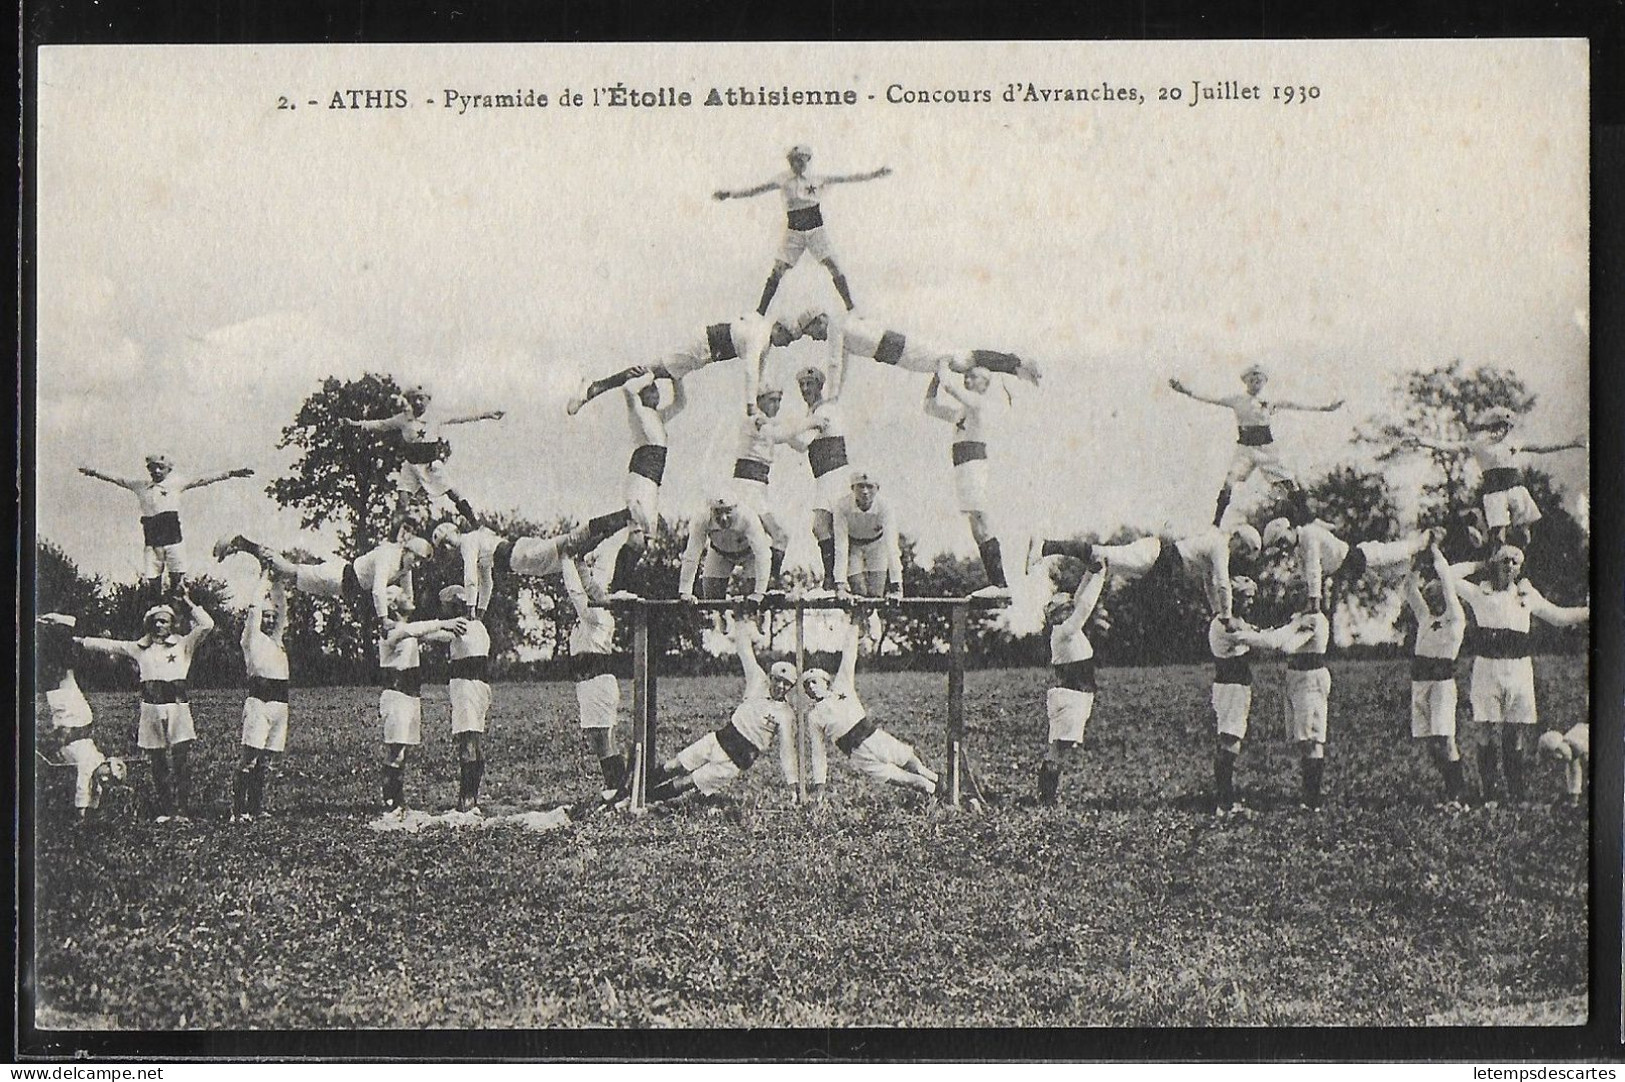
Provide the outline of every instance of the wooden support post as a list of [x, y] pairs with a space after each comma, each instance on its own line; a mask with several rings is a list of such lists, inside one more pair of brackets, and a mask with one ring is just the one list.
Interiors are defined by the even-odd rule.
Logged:
[[803, 708], [804, 698], [799, 686], [799, 676], [804, 670], [805, 663], [804, 642], [804, 610], [798, 606], [794, 613], [795, 664], [798, 677], [798, 687], [792, 692], [795, 704], [796, 733], [795, 737], [797, 793], [798, 803], [805, 804], [807, 796], [806, 770], [810, 759], [810, 742], [812, 735], [806, 722]]
[[653, 772], [653, 746], [650, 718], [651, 697], [649, 635], [649, 609], [642, 604], [633, 606], [633, 698], [632, 719], [633, 737], [632, 760], [627, 767], [632, 771], [630, 805], [632, 811], [642, 811], [647, 805], [648, 780]]
[[962, 790], [964, 725], [963, 704], [964, 682], [964, 657], [966, 646], [966, 610], [964, 605], [955, 604], [950, 611], [950, 662], [948, 682], [947, 741], [946, 769], [949, 777], [948, 802], [955, 807], [960, 806]]

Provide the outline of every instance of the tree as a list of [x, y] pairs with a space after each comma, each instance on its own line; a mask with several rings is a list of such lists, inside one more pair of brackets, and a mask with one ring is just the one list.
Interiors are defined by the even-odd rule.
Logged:
[[350, 559], [381, 541], [393, 508], [395, 488], [388, 476], [400, 462], [399, 439], [396, 433], [373, 433], [341, 423], [343, 418], [380, 418], [394, 413], [401, 388], [391, 376], [369, 373], [356, 380], [324, 379], [320, 390], [306, 398], [292, 423], [283, 429], [277, 448], [296, 448], [301, 452], [290, 475], [274, 479], [265, 490], [280, 506], [299, 509], [303, 526], [312, 530], [332, 523], [339, 528], [340, 553]]
[[102, 618], [102, 593], [106, 587], [102, 579], [96, 576], [86, 576], [61, 547], [47, 540], [41, 540], [36, 548], [35, 585], [36, 611], [40, 613], [57, 612], [74, 616], [80, 620], [96, 620]]

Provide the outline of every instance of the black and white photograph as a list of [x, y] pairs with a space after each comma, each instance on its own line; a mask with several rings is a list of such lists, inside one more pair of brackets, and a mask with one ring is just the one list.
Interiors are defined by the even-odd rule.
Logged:
[[1496, 40], [44, 46], [38, 54], [33, 324], [34, 725], [19, 724], [32, 842], [31, 1024], [71, 1053], [77, 1032], [1579, 1027], [1591, 1018], [1590, 68], [1584, 39]]

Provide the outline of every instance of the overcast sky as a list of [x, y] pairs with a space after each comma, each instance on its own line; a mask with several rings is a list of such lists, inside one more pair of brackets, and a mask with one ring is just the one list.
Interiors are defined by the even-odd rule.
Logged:
[[[894, 169], [887, 179], [828, 190], [824, 217], [863, 314], [946, 346], [1019, 351], [1045, 366], [1042, 392], [1017, 383], [993, 441], [996, 516], [1005, 532], [1203, 525], [1235, 437], [1231, 417], [1168, 392], [1170, 374], [1210, 393], [1231, 393], [1246, 362], [1270, 364], [1279, 397], [1349, 400], [1340, 414], [1289, 415], [1277, 428], [1283, 451], [1308, 473], [1359, 454], [1347, 442], [1355, 424], [1383, 408], [1397, 372], [1456, 359], [1513, 368], [1539, 396], [1529, 434], [1569, 437], [1587, 421], [1587, 79], [1585, 42], [1459, 41], [1432, 43], [613, 46], [48, 48], [39, 73], [38, 527], [91, 572], [133, 579], [141, 544], [133, 498], [73, 473], [78, 464], [134, 476], [149, 448], [168, 450], [185, 470], [254, 466], [263, 476], [191, 493], [182, 514], [196, 558], [216, 536], [241, 529], [290, 544], [298, 523], [264, 496], [263, 484], [289, 466], [276, 435], [323, 376], [377, 370], [426, 384], [445, 406], [508, 409], [504, 422], [453, 429], [452, 475], [477, 508], [586, 515], [618, 504], [629, 445], [624, 410], [609, 396], [567, 420], [563, 402], [579, 377], [657, 360], [711, 323], [753, 309], [782, 233], [778, 196], [718, 204], [709, 193], [768, 180], [793, 142], [812, 146], [814, 173]], [[845, 393], [853, 460], [874, 467], [924, 551], [973, 549], [952, 497], [948, 428], [920, 412], [925, 378], [857, 362]], [[665, 506], [686, 513], [731, 466], [740, 371], [721, 364], [692, 377], [689, 412], [675, 423]], [[692, 92], [689, 109], [516, 109], [459, 115], [440, 106], [445, 91], [585, 90], [618, 82]], [[782, 85], [856, 89], [854, 107], [701, 108], [710, 87]], [[1137, 89], [1148, 103], [1003, 103], [1007, 83]], [[1193, 81], [1319, 86], [1318, 101], [1190, 102]], [[807, 259], [787, 277], [776, 307], [839, 306], [824, 270]], [[989, 90], [988, 105], [887, 104], [890, 86]], [[335, 89], [403, 88], [408, 108], [350, 112], [325, 108]], [[774, 472], [786, 506], [803, 504], [811, 489], [804, 465], [784, 458]], [[1547, 460], [1574, 496], [1588, 482], [1582, 454]], [[815, 347], [805, 343], [775, 356], [776, 373], [807, 362]], [[1155, 101], [1160, 86], [1181, 87], [1181, 103]], [[806, 537], [791, 559], [817, 559]]]

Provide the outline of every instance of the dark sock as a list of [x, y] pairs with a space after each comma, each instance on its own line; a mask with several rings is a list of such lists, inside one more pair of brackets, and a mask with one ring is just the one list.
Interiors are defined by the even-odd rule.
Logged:
[[1227, 485], [1220, 489], [1216, 502], [1216, 508], [1213, 523], [1215, 527], [1221, 526], [1224, 515], [1231, 501], [1232, 491], [1231, 487]]
[[770, 560], [770, 583], [776, 587], [779, 583], [783, 565], [786, 555], [785, 549], [771, 549]]
[[602, 775], [605, 789], [619, 790], [626, 779], [627, 768], [624, 757], [618, 753], [614, 753], [599, 760]]
[[1003, 569], [1000, 543], [997, 538], [991, 538], [978, 545], [981, 559], [990, 584], [999, 587], [1004, 587], [1008, 585]]
[[765, 316], [767, 310], [777, 290], [780, 278], [780, 273], [770, 273], [763, 290], [757, 309], [757, 314]]
[[990, 371], [1012, 375], [1016, 375], [1020, 369], [1020, 358], [1015, 355], [1002, 352], [985, 350], [972, 350], [970, 356], [972, 364]]
[[1321, 803], [1322, 784], [1325, 762], [1323, 758], [1303, 759], [1303, 802], [1312, 808], [1318, 808]]
[[832, 279], [835, 287], [846, 309], [850, 311], [854, 310], [854, 305], [846, 278], [840, 274], [833, 274]]
[[404, 767], [385, 765], [383, 769], [383, 784], [382, 791], [383, 799], [386, 809], [401, 808], [405, 806], [404, 783]]
[[589, 519], [587, 525], [587, 531], [590, 538], [600, 540], [609, 536], [630, 523], [630, 511], [623, 509]]
[[468, 522], [471, 525], [477, 526], [478, 522], [472, 505], [463, 497], [459, 495], [453, 501], [455, 506], [459, 512]]
[[249, 786], [248, 797], [248, 812], [257, 815], [263, 813], [265, 796], [270, 770], [270, 763], [262, 757], [255, 765]]
[[478, 803], [478, 797], [484, 764], [483, 759], [461, 761], [460, 769], [459, 804], [473, 805]]
[[1526, 793], [1523, 758], [1516, 749], [1502, 747], [1502, 767], [1509, 799], [1517, 801], [1522, 800]]
[[1046, 760], [1040, 764], [1038, 779], [1038, 796], [1041, 803], [1052, 804], [1057, 800], [1061, 768], [1059, 763]]
[[1495, 743], [1481, 745], [1479, 755], [1479, 764], [1481, 791], [1481, 799], [1486, 801], [1496, 799], [1499, 793], [1499, 748]]
[[189, 761], [183, 752], [172, 752], [174, 760], [173, 769], [176, 814], [190, 816], [191, 812], [190, 798], [191, 794]]
[[588, 386], [585, 397], [588, 401], [610, 390], [620, 387], [633, 378], [634, 369], [630, 367], [609, 376], [591, 382]]
[[835, 544], [832, 537], [824, 539], [818, 541], [824, 570], [824, 581], [823, 585], [825, 589], [835, 589]]
[[632, 589], [634, 574], [642, 552], [641, 547], [628, 543], [622, 545], [617, 554], [610, 587], [611, 592]]
[[248, 794], [253, 778], [253, 766], [243, 766], [236, 771], [233, 781], [232, 812], [234, 816], [243, 814], [248, 809]]
[[646, 792], [646, 801], [651, 803], [670, 800], [682, 795], [676, 788], [674, 779], [669, 779], [649, 788]]
[[1073, 540], [1044, 540], [1039, 554], [1045, 557], [1057, 555], [1074, 557], [1087, 563], [1092, 561], [1092, 547], [1090, 543]]
[[1214, 761], [1214, 770], [1216, 794], [1216, 806], [1221, 809], [1228, 808], [1235, 803], [1235, 796], [1233, 780], [1236, 755], [1222, 750], [1216, 753]]
[[152, 771], [155, 803], [157, 814], [170, 814], [174, 808], [169, 765], [165, 756], [160, 755], [149, 758]]
[[1462, 795], [1464, 779], [1463, 761], [1458, 759], [1453, 761], [1446, 761], [1442, 766], [1445, 798], [1447, 802], [1458, 800]]

